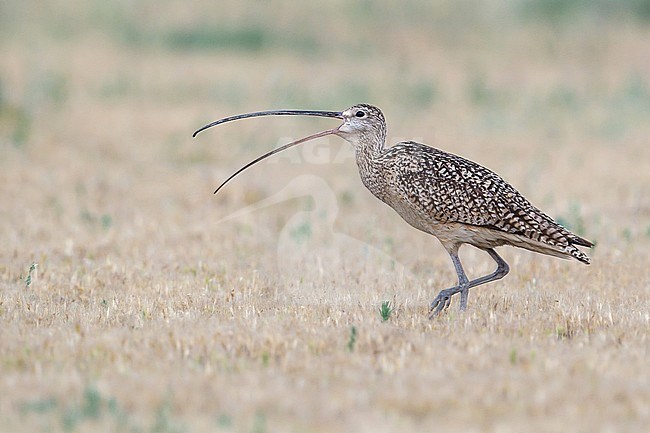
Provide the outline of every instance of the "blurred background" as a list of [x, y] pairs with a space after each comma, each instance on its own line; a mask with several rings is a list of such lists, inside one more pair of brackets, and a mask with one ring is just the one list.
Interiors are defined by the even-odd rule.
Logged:
[[[389, 143], [413, 138], [474, 160], [497, 171], [541, 207], [580, 233], [586, 217], [590, 232], [580, 234], [601, 238], [648, 236], [648, 120], [650, 112], [650, 2], [643, 0], [519, 0], [486, 2], [463, 0], [430, 2], [332, 1], [324, 4], [265, 1], [180, 2], [176, 1], [44, 1], [4, 2], [0, 7], [0, 145], [5, 218], [56, 218], [62, 231], [73, 223], [105, 226], [119, 225], [145, 209], [158, 213], [163, 205], [179, 199], [203, 203], [215, 212], [225, 201], [234, 200], [233, 209], [281, 187], [298, 174], [322, 175], [345, 202], [371, 199], [358, 182], [352, 154], [338, 139], [325, 140], [275, 160], [238, 180], [219, 199], [209, 195], [214, 186], [238, 166], [285, 140], [331, 127], [331, 122], [308, 119], [261, 119], [225, 126], [192, 140], [190, 132], [209, 121], [234, 113], [275, 108], [340, 110], [363, 101], [383, 108], [389, 125]], [[4, 236], [19, 241], [10, 224], [4, 224]]]
[[[535, 276], [557, 277], [559, 284], [591, 289], [600, 284], [612, 293], [625, 288], [647, 298], [650, 227], [650, 0], [525, 0], [355, 1], [302, 2], [263, 0], [182, 1], [172, 0], [30, 0], [0, 2], [0, 283], [3, 288], [3, 368], [1, 412], [45, 396], [79, 391], [95, 380], [128, 408], [150, 414], [159, 403], [140, 398], [135, 386], [176, 389], [177, 408], [207, 395], [253, 418], [257, 406], [245, 398], [222, 397], [218, 388], [201, 394], [169, 370], [189, 372], [188, 362], [168, 332], [169, 318], [198, 315], [197, 323], [213, 320], [206, 342], [224, 326], [213, 304], [224, 300], [317, 302], [330, 305], [332, 298], [322, 297], [323, 281], [337, 281], [353, 294], [338, 294], [347, 305], [368, 305], [397, 296], [421, 317], [432, 295], [456, 278], [448, 257], [437, 241], [409, 227], [361, 186], [350, 145], [336, 138], [322, 139], [284, 153], [242, 174], [216, 197], [212, 190], [237, 168], [281, 143], [337, 125], [328, 119], [287, 117], [251, 119], [214, 128], [192, 140], [192, 132], [213, 119], [243, 112], [280, 108], [338, 110], [363, 102], [379, 106], [387, 117], [389, 145], [411, 138], [473, 160], [497, 172], [537, 205], [569, 228], [597, 243], [592, 268], [505, 248], [504, 255], [515, 271], [501, 290], [491, 286], [478, 296], [524, 296], [545, 291], [535, 284]], [[340, 249], [317, 251], [315, 264], [299, 267], [309, 251], [331, 242], [373, 252], [381, 266], [360, 259], [341, 262]], [[490, 260], [465, 248], [469, 275], [490, 271]], [[67, 339], [83, 331], [98, 338], [99, 351], [77, 349]], [[142, 326], [154, 342], [145, 348], [127, 332]], [[30, 263], [38, 263], [29, 295], [22, 292]], [[403, 267], [409, 276], [391, 282], [379, 274]], [[260, 349], [223, 355], [235, 365]], [[235, 375], [230, 390], [256, 388], [250, 383]], [[34, 296], [40, 309], [12, 311], [9, 306], [29, 304]], [[549, 299], [561, 292], [548, 280]], [[222, 221], [244, 208], [255, 212]], [[293, 290], [276, 293], [284, 278]], [[198, 373], [192, 378], [197, 386], [209, 383]], [[104, 348], [102, 338], [125, 342]], [[591, 283], [572, 277], [574, 272], [592, 277]], [[248, 311], [234, 310], [233, 317], [248, 317]], [[327, 421], [339, 427], [337, 411]], [[63, 365], [71, 375], [57, 375]], [[247, 322], [236, 333], [247, 334]]]

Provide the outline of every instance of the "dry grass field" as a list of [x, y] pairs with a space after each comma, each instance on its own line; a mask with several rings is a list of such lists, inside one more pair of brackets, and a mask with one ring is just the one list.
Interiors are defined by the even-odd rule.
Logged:
[[[374, 1], [291, 2], [268, 1], [3, 1], [0, 14], [0, 432], [433, 432], [643, 432], [650, 426], [650, 5], [646, 0], [460, 1]], [[500, 250], [513, 269], [506, 279], [471, 291], [467, 313], [458, 313], [456, 298], [446, 315], [428, 321], [427, 305], [440, 290], [456, 282], [451, 261], [436, 239], [415, 231], [362, 187], [350, 147], [339, 138], [322, 139], [287, 152], [246, 172], [215, 197], [212, 190], [241, 164], [288, 140], [337, 125], [334, 120], [306, 118], [253, 119], [218, 127], [192, 140], [192, 131], [215, 118], [247, 111], [276, 108], [339, 110], [363, 101], [380, 106], [387, 117], [390, 143], [412, 138], [469, 158], [497, 171], [539, 207], [596, 244], [591, 267], [505, 247]], [[488, 256], [466, 246], [460, 252], [470, 278], [492, 270]], [[378, 310], [386, 300], [393, 310], [385, 322]]]

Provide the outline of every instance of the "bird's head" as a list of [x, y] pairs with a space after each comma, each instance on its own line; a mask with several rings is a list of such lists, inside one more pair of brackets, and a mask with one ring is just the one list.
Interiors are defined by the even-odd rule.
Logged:
[[366, 104], [357, 104], [340, 113], [343, 122], [336, 130], [335, 134], [356, 146], [361, 142], [371, 140], [379, 140], [383, 143], [386, 133], [384, 116], [380, 109], [374, 106]]

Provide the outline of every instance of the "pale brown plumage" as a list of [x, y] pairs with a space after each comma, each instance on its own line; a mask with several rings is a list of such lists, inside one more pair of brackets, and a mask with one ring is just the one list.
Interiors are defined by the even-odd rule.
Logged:
[[383, 199], [389, 204], [397, 199], [407, 202], [425, 223], [443, 224], [456, 223], [467, 225], [467, 229], [476, 231], [478, 239], [481, 233], [493, 232], [494, 240], [480, 239], [473, 241], [469, 239], [465, 241], [480, 248], [495, 247], [510, 243], [534, 251], [560, 257], [573, 257], [587, 264], [591, 261], [576, 245], [590, 247], [592, 243], [572, 233], [534, 206], [514, 188], [499, 176], [483, 166], [458, 156], [416, 142], [404, 142], [384, 150], [378, 157], [380, 169], [376, 175], [386, 177], [388, 186]]
[[[577, 247], [593, 247], [591, 242], [569, 231], [533, 205], [505, 180], [490, 170], [476, 163], [456, 155], [412, 141], [402, 142], [388, 148], [384, 147], [386, 136], [386, 124], [382, 111], [372, 105], [358, 104], [342, 112], [330, 112], [283, 110], [249, 113], [219, 120], [198, 130], [195, 134], [211, 126], [237, 119], [269, 115], [304, 115], [341, 118], [344, 122], [339, 127], [292, 142], [260, 157], [238, 170], [219, 187], [216, 192], [237, 174], [257, 162], [282, 150], [317, 137], [332, 134], [342, 137], [353, 145], [362, 182], [375, 196], [390, 206], [406, 221], [414, 227], [437, 237], [449, 253], [458, 275], [458, 285], [441, 291], [430, 306], [433, 315], [448, 307], [452, 296], [461, 293], [460, 308], [465, 309], [470, 288], [502, 278], [510, 271], [508, 265], [493, 249], [498, 246], [510, 245], [562, 258], [574, 258], [586, 264], [590, 264], [590, 258]], [[493, 273], [470, 281], [466, 276], [458, 255], [458, 248], [466, 243], [484, 250], [496, 261], [498, 267]]]

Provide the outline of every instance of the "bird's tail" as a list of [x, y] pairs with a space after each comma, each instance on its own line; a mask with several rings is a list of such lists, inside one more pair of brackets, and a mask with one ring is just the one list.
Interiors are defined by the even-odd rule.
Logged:
[[572, 233], [570, 233], [569, 239], [571, 242], [573, 244], [590, 248], [594, 246], [594, 245], [595, 244], [590, 241]]
[[[571, 256], [580, 261], [588, 265], [591, 261], [589, 256], [573, 244], [571, 244], [567, 249], [567, 251]], [[576, 242], [575, 245], [589, 246], [590, 248], [594, 244], [581, 238], [577, 238], [585, 242], [584, 244]]]

